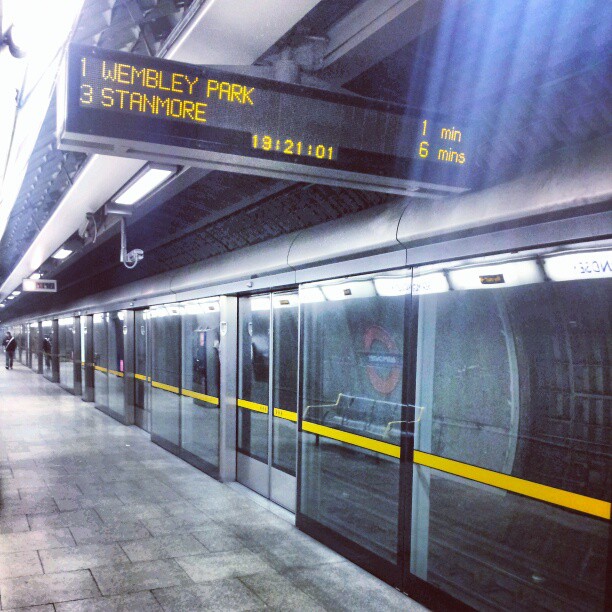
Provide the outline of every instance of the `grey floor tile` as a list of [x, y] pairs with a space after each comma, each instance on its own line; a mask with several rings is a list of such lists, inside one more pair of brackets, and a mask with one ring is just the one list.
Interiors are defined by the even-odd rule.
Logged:
[[77, 545], [98, 544], [109, 544], [117, 542], [124, 542], [146, 538], [150, 538], [150, 532], [143, 526], [133, 523], [122, 523], [113, 525], [98, 525], [83, 527], [72, 527], [70, 528]]
[[340, 563], [329, 564], [316, 568], [302, 568], [289, 570], [284, 574], [291, 582], [326, 608], [333, 610], [352, 612], [357, 609], [366, 612], [381, 612], [379, 610], [403, 612], [412, 611], [419, 612], [427, 610], [422, 606], [360, 568], [347, 561]]
[[65, 527], [97, 525], [101, 525], [102, 521], [94, 509], [80, 509], [70, 511], [50, 513], [48, 514], [38, 514], [28, 515], [28, 520], [32, 530], [43, 529], [52, 529]]
[[[0, 517], [0, 534], [25, 532], [31, 530], [27, 519], [27, 515], [23, 514], [14, 516]], [[1, 505], [0, 507], [0, 514], [1, 512]]]
[[155, 590], [154, 595], [166, 612], [210, 610], [237, 611], [262, 609], [266, 606], [261, 599], [238, 580], [234, 579], [219, 580], [201, 584], [183, 587], [175, 587]]
[[299, 589], [288, 579], [276, 573], [262, 573], [241, 577], [240, 580], [259, 596], [267, 605], [274, 609], [292, 611], [302, 611], [307, 610], [313, 612], [324, 612], [325, 608], [311, 597]]
[[189, 534], [174, 534], [167, 536], [153, 537], [137, 541], [124, 543], [121, 545], [131, 562], [146, 561], [179, 557], [201, 554], [207, 552], [206, 548], [194, 537]]
[[31, 550], [37, 550], [49, 548], [56, 548], [70, 546], [74, 546], [75, 543], [69, 530], [67, 529], [56, 529], [54, 530], [39, 530], [20, 533], [4, 534], [0, 534], [0, 554]]
[[191, 580], [174, 559], [128, 564], [119, 564], [90, 569], [103, 595], [114, 595], [158, 588], [190, 584]]
[[43, 513], [49, 513], [58, 511], [58, 506], [53, 497], [47, 497], [41, 500], [26, 500], [10, 501], [3, 503], [2, 512], [3, 517], [10, 516]]
[[197, 527], [197, 531], [192, 531], [192, 533], [205, 547], [209, 552], [223, 552], [237, 550], [241, 549], [245, 547], [245, 543], [227, 529], [215, 524], [211, 524], [201, 528]]
[[161, 612], [162, 608], [156, 600], [150, 591], [142, 591], [137, 593], [107, 597], [101, 597], [57, 604], [55, 607], [56, 612]]
[[4, 580], [0, 582], [0, 593], [3, 609], [7, 609], [94, 597], [100, 593], [89, 571], [81, 571], [57, 573]]
[[265, 562], [260, 556], [246, 549], [236, 551], [178, 558], [176, 561], [195, 582], [202, 582], [242, 576], [260, 572], [273, 571], [272, 567]]
[[30, 606], [17, 608], [7, 609], [3, 609], [3, 612], [5, 611], [10, 612], [10, 610], [17, 610], [20, 612], [54, 612], [55, 608], [52, 604], [45, 604], [47, 605], [34, 606]]
[[0, 554], [0, 580], [8, 578], [13, 578], [38, 574], [42, 574], [43, 572], [37, 552], [33, 550], [29, 551], [7, 554]]
[[120, 563], [130, 561], [118, 544], [93, 544], [73, 547], [43, 550], [39, 552], [45, 573], [52, 573], [70, 571]]
[[204, 515], [200, 516], [197, 515], [189, 518], [180, 518], [169, 516], [158, 518], [145, 518], [141, 519], [142, 524], [150, 531], [152, 535], [157, 536], [182, 533], [203, 529], [207, 526], [213, 524], [213, 521]]

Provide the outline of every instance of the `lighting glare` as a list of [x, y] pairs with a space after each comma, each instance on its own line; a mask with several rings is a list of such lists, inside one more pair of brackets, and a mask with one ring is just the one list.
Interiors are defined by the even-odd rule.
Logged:
[[11, 295], [16, 296], [20, 295], [21, 291], [17, 290], [14, 290], [11, 294]]
[[416, 276], [413, 281], [412, 288], [412, 295], [422, 295], [449, 292], [449, 285], [445, 275], [441, 272], [435, 272], [420, 276]]
[[152, 192], [172, 175], [176, 172], [176, 168], [162, 168], [151, 166], [148, 169], [113, 200], [116, 204], [131, 205], [136, 203]]
[[299, 299], [302, 304], [317, 303], [326, 301], [325, 297], [323, 293], [319, 287], [305, 286], [307, 287], [302, 286], [299, 290]]
[[582, 252], [554, 255], [544, 258], [544, 268], [548, 277], [553, 281], [562, 281], [586, 279], [607, 278], [612, 278], [612, 250], [604, 250], [600, 251]]
[[410, 293], [412, 283], [410, 277], [401, 277], [382, 277], [373, 279], [376, 291], [379, 296], [400, 296]]
[[63, 260], [67, 258], [73, 251], [62, 247], [52, 255], [52, 258], [60, 260]]
[[355, 298], [365, 298], [374, 297], [376, 294], [373, 283], [370, 281], [356, 281], [354, 282], [349, 282], [336, 285], [328, 285], [322, 286], [322, 290], [325, 297], [331, 301], [338, 301]]
[[541, 272], [535, 260], [523, 260], [525, 261], [508, 262], [453, 270], [449, 272], [451, 283], [454, 289], [462, 290], [496, 288], [537, 283], [543, 280]]
[[6, 298], [9, 300], [12, 300], [16, 298], [14, 297], [16, 296], [10, 295]]
[[250, 299], [251, 312], [262, 312], [270, 309], [270, 301], [268, 296], [263, 297], [254, 297]]
[[277, 295], [273, 296], [273, 302], [274, 308], [286, 308], [297, 307], [299, 304], [299, 299], [297, 295], [293, 294], [289, 294], [287, 295]]
[[33, 280], [41, 280], [39, 279], [43, 276], [42, 275], [41, 273], [33, 273], [29, 278]]

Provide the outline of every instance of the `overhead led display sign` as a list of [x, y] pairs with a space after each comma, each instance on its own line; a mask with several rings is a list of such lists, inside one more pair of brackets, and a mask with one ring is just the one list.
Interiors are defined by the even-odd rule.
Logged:
[[470, 166], [469, 135], [461, 125], [415, 110], [349, 94], [317, 89], [164, 60], [97, 48], [72, 45], [68, 52], [66, 85], [63, 89], [65, 100], [60, 105], [60, 147], [67, 149], [131, 157], [288, 179], [340, 185], [397, 193], [415, 192], [424, 196], [465, 190]]

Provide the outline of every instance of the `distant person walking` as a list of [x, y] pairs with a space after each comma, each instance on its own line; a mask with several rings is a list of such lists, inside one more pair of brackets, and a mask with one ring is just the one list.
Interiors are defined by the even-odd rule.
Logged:
[[17, 347], [17, 343], [15, 339], [10, 332], [6, 332], [2, 345], [5, 351], [6, 355], [6, 369], [13, 369], [14, 355]]

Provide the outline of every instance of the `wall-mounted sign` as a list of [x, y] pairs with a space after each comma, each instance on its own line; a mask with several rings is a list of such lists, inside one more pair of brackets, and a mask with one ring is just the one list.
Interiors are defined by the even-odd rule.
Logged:
[[105, 49], [72, 45], [68, 53], [66, 85], [62, 92], [66, 99], [59, 104], [60, 146], [66, 149], [193, 165], [209, 168], [397, 193], [413, 192], [425, 196], [466, 189], [471, 161], [468, 130], [455, 122], [405, 107], [341, 92], [334, 92]]
[[27, 278], [29, 279], [23, 279], [22, 284], [22, 290], [25, 292], [50, 292], [54, 293], [57, 292], [57, 281], [45, 279], [46, 280], [36, 280]]

